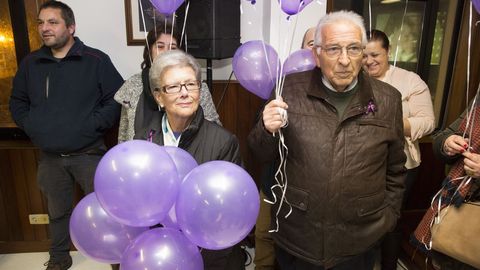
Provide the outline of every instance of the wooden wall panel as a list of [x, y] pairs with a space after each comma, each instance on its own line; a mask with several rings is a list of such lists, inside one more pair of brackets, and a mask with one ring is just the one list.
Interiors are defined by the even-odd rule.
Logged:
[[[264, 101], [258, 97], [244, 89], [239, 83], [235, 81], [230, 83], [226, 89], [227, 81], [216, 81], [213, 86], [212, 92], [212, 96], [221, 120], [224, 127], [237, 136], [240, 144], [242, 158], [246, 169], [252, 176], [258, 184], [261, 169], [261, 165], [255, 162], [252, 154], [247, 145], [247, 137], [249, 133], [256, 121], [257, 113], [263, 105]], [[225, 90], [224, 98], [219, 105], [219, 103], [224, 91]]]
[[46, 204], [36, 184], [36, 175], [38, 151], [33, 146], [25, 147], [25, 142], [6, 142], [2, 141], [0, 147], [0, 221], [0, 230], [0, 253], [35, 251], [46, 250], [48, 238], [47, 225], [33, 225], [29, 223], [29, 214], [47, 214]]
[[0, 178], [2, 192], [5, 207], [5, 217], [4, 217], [7, 221], [8, 226], [7, 228], [8, 234], [6, 239], [0, 239], [5, 241], [9, 241], [17, 239], [23, 239], [23, 234], [20, 229], [21, 227], [19, 217], [19, 208], [18, 197], [16, 193], [15, 184], [14, 184], [17, 179], [14, 172], [16, 166], [12, 166], [12, 163], [16, 161], [15, 156], [11, 155], [9, 150], [1, 150], [0, 155], [7, 157], [5, 158], [1, 158], [6, 160], [9, 170], [0, 172], [3, 174], [9, 175], [11, 177], [8, 179], [3, 179], [4, 177]]
[[7, 210], [7, 206], [9, 206], [9, 201], [7, 195], [7, 179], [12, 179], [10, 165], [8, 161], [8, 155], [5, 155], [4, 151], [0, 149], [0, 241], [8, 241], [10, 232], [9, 229], [8, 214]]
[[21, 240], [33, 240], [33, 229], [28, 220], [29, 208], [28, 188], [27, 188], [29, 180], [27, 178], [28, 172], [26, 171], [31, 170], [36, 171], [35, 163], [29, 163], [24, 157], [29, 154], [24, 150], [19, 151], [9, 150], [9, 152], [12, 162], [12, 168], [14, 175], [14, 187], [15, 193], [17, 197], [17, 218], [20, 225], [18, 229], [23, 233]]

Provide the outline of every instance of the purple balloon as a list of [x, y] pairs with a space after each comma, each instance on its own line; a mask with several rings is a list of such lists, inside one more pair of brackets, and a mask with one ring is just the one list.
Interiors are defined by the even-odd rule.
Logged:
[[307, 49], [303, 49], [294, 52], [285, 60], [283, 68], [283, 74], [286, 75], [293, 73], [295, 73], [314, 69], [316, 65], [312, 50]]
[[121, 224], [117, 222], [105, 212], [99, 203], [95, 194], [91, 192], [81, 200], [74, 209], [70, 219], [70, 235], [73, 243], [80, 253], [94, 260], [112, 264], [120, 262], [124, 251], [134, 240], [140, 234], [148, 230], [146, 227], [132, 227]]
[[152, 4], [157, 10], [159, 12], [163, 14], [169, 15], [174, 13], [180, 6], [184, 1], [185, 0], [149, 0]]
[[279, 64], [279, 59], [277, 53], [274, 48], [260, 40], [255, 40], [246, 42], [237, 49], [232, 62], [232, 67], [237, 79], [244, 88], [263, 99], [268, 99], [276, 81]]
[[177, 222], [187, 238], [193, 243], [204, 248], [215, 250], [222, 249], [235, 245], [247, 236], [255, 224], [259, 209], [259, 194], [256, 186], [250, 175], [243, 169], [237, 165], [226, 161], [211, 161], [198, 166], [189, 173], [182, 184], [177, 198], [176, 207]]
[[473, 5], [476, 10], [479, 15], [480, 13], [480, 0], [472, 0]]
[[141, 234], [125, 251], [120, 266], [122, 270], [156, 269], [167, 270], [175, 270], [179, 269], [192, 270], [203, 270], [203, 260], [197, 247], [189, 241], [180, 231], [167, 228], [156, 228]]
[[98, 200], [107, 213], [119, 222], [131, 226], [151, 226], [160, 223], [175, 202], [179, 187], [179, 180], [174, 162], [162, 147], [147, 141], [133, 140], [119, 144], [108, 151], [101, 160], [96, 169], [94, 185]]
[[161, 221], [161, 223], [163, 226], [163, 227], [175, 229], [179, 230], [180, 228], [178, 224], [176, 215], [175, 204], [169, 211], [165, 218]]
[[164, 146], [164, 148], [169, 155], [173, 161], [176, 167], [179, 178], [181, 182], [185, 176], [194, 168], [198, 166], [198, 164], [191, 154], [190, 154], [186, 151], [178, 147], [170, 146]]
[[280, 4], [281, 8], [286, 14], [291, 15], [297, 14], [298, 12], [302, 11], [305, 7], [306, 6], [314, 0], [278, 0]]

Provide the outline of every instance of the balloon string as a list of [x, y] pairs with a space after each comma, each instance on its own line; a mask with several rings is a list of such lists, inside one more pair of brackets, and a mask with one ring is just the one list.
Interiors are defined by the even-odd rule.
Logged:
[[[298, 15], [296, 15], [294, 24], [293, 29], [290, 26], [288, 31], [293, 30], [290, 32], [292, 33], [287, 33], [291, 36], [290, 41], [290, 46], [288, 46], [287, 41], [288, 43], [288, 39], [285, 39], [285, 48], [287, 48], [288, 47], [287, 53], [283, 55], [290, 55], [291, 51], [292, 51], [294, 35], [296, 31], [298, 20]], [[278, 76], [280, 77], [278, 90], [277, 88], [276, 90], [277, 96], [282, 96], [284, 83], [285, 79], [285, 75], [283, 75], [283, 67], [284, 61], [281, 61], [281, 68]], [[300, 5], [299, 8], [300, 10]]]
[[468, 138], [473, 138], [472, 135], [475, 124], [475, 118], [476, 114], [474, 113], [475, 109], [473, 109], [477, 106], [477, 102], [480, 97], [480, 83], [479, 83], [476, 94], [472, 102], [472, 104], [469, 112], [469, 108], [467, 106], [467, 121], [465, 129], [463, 133], [463, 138], [467, 137], [465, 136], [467, 131], [467, 129], [469, 134]]
[[279, 130], [279, 155], [280, 163], [275, 175], [275, 180], [277, 184], [271, 187], [272, 194], [274, 198], [273, 202], [266, 199], [265, 198], [265, 202], [272, 204], [277, 203], [277, 197], [273, 189], [279, 188], [281, 192], [281, 197], [279, 201], [279, 205], [275, 215], [276, 227], [275, 229], [269, 230], [269, 232], [278, 232], [279, 228], [278, 215], [279, 215], [284, 203], [288, 206], [288, 211], [284, 218], [288, 218], [291, 213], [292, 213], [293, 209], [291, 205], [288, 201], [286, 197], [286, 193], [288, 184], [288, 181], [286, 173], [286, 162], [288, 154], [288, 148], [285, 144], [284, 140], [284, 136], [281, 130]]
[[[467, 117], [467, 126], [470, 121], [469, 116], [470, 118], [470, 113], [468, 113], [469, 108], [468, 104], [470, 80], [470, 71], [471, 49], [471, 45], [472, 25], [472, 1], [470, 1], [469, 10], [469, 27], [468, 36], [467, 57], [467, 70], [466, 77], [467, 75], [466, 82], [466, 96], [465, 101], [466, 99]], [[472, 105], [471, 111], [473, 112], [474, 111], [474, 107]], [[467, 127], [466, 127], [464, 133], [467, 129]], [[475, 104], [475, 99], [474, 102]]]
[[[268, 72], [270, 81], [274, 83], [273, 78], [271, 77], [272, 71], [271, 73], [272, 69], [270, 65], [269, 56], [267, 52], [265, 42], [261, 42], [265, 58], [267, 67], [268, 68]], [[277, 70], [278, 68], [278, 62], [277, 64]]]
[[[279, 232], [279, 222], [278, 217], [282, 209], [284, 204], [288, 206], [288, 211], [284, 218], [288, 218], [293, 210], [291, 205], [286, 198], [286, 193], [288, 185], [288, 181], [286, 171], [286, 164], [288, 153], [288, 147], [286, 146], [284, 136], [281, 128], [278, 132], [279, 138], [278, 150], [280, 163], [275, 174], [275, 178], [276, 184], [271, 187], [273, 197], [273, 201], [265, 199], [264, 201], [271, 204], [276, 204], [278, 200], [279, 200], [279, 205], [275, 215], [275, 221], [276, 225], [275, 229], [269, 230], [269, 232]], [[285, 39], [282, 46], [281, 55], [288, 55], [292, 52], [294, 34], [298, 23], [298, 15], [296, 15], [293, 27], [288, 27], [287, 37], [291, 39]], [[280, 62], [277, 68], [277, 72], [275, 94], [275, 98], [281, 97], [283, 93], [283, 88], [285, 80], [285, 76], [283, 74], [283, 61], [278, 61]], [[288, 126], [288, 120], [286, 111], [284, 109], [281, 113], [283, 122], [282, 128]], [[278, 199], [274, 191], [276, 188], [280, 189], [281, 198]], [[303, 0], [299, 6], [297, 12], [302, 8]], [[270, 70], [269, 62], [267, 58], [267, 64]], [[289, 24], [291, 25], [290, 19], [287, 19]], [[291, 16], [286, 17], [291, 19]], [[279, 27], [279, 33], [281, 30]], [[288, 44], [289, 40], [291, 44]]]
[[151, 56], [151, 51], [150, 47], [148, 43], [148, 39], [147, 36], [148, 34], [146, 30], [146, 24], [144, 14], [143, 5], [141, 1], [142, 0], [138, 0], [139, 6], [140, 8], [144, 32], [144, 36], [147, 49], [150, 62], [151, 63], [153, 62]]
[[179, 46], [180, 48], [183, 42], [184, 37], [185, 35], [185, 51], [188, 52], [187, 36], [186, 35], [185, 31], [186, 27], [186, 23], [188, 15], [190, 3], [190, 1], [188, 0], [186, 5], [185, 14], [182, 30], [180, 44]]
[[371, 4], [371, 0], [369, 0], [369, 25], [370, 37], [367, 37], [370, 39], [371, 38], [372, 24], [372, 11]]
[[[156, 22], [156, 12], [154, 8], [153, 11], [153, 28], [155, 35], [155, 40], [154, 45], [155, 45], [154, 49], [156, 50], [157, 55], [159, 54], [159, 50], [157, 45], [156, 43], [156, 39], [158, 39], [157, 27]], [[146, 32], [148, 32], [146, 28], [145, 31]], [[155, 59], [152, 59], [152, 63], [153, 61]], [[165, 28], [166, 30], [166, 26], [165, 24]], [[164, 32], [166, 33], [165, 29]], [[148, 39], [147, 42], [148, 44]]]
[[[169, 50], [172, 50], [173, 36], [174, 34], [175, 20], [174, 18], [176, 17], [176, 10], [173, 14], [172, 21], [172, 27], [170, 33], [171, 31], [170, 35], [170, 39]], [[165, 18], [165, 28], [167, 27], [167, 18]], [[165, 31], [165, 33], [168, 33], [166, 28]]]
[[393, 66], [396, 67], [396, 65], [398, 54], [399, 51], [401, 38], [403, 30], [404, 23], [408, 7], [408, 0], [406, 0], [405, 5], [404, 13], [402, 19], [401, 23], [400, 32], [397, 41], [394, 60]]

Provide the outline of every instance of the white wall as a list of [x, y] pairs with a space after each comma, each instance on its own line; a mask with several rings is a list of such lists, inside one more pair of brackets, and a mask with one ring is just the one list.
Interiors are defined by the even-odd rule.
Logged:
[[319, 20], [326, 12], [326, 0], [317, 0], [308, 5], [299, 13], [297, 15], [288, 17], [288, 15], [283, 12], [280, 7], [279, 2], [275, 1], [270, 1], [270, 9], [271, 17], [269, 26], [270, 30], [270, 37], [269, 42], [277, 51], [280, 57], [283, 61], [289, 54], [289, 52], [293, 52], [300, 49], [303, 37], [305, 31], [311, 27], [316, 26]]
[[[119, 71], [125, 79], [140, 71], [140, 64], [142, 60], [143, 46], [127, 46], [125, 12], [124, 1], [120, 0], [62, 0], [72, 8], [75, 14], [77, 26], [76, 34], [85, 44], [99, 49], [108, 54]], [[270, 44], [280, 53], [285, 50], [285, 39], [289, 47], [292, 42], [292, 51], [298, 49], [305, 30], [316, 24], [319, 18], [325, 14], [326, 7], [325, 0], [317, 0], [308, 5], [305, 9], [296, 16], [292, 16], [289, 23], [286, 19], [286, 15], [281, 11], [277, 0], [260, 0], [254, 5], [245, 0], [241, 0], [241, 42], [257, 39], [261, 39]], [[213, 80], [227, 79], [231, 72], [231, 59], [213, 60]], [[293, 38], [285, 35], [288, 31], [293, 32], [293, 22], [295, 17], [299, 17]], [[199, 60], [202, 65], [206, 65], [206, 60]]]

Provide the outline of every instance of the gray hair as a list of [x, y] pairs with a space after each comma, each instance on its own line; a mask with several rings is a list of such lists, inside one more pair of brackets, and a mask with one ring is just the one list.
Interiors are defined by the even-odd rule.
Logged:
[[365, 30], [364, 21], [362, 17], [356, 13], [352, 11], [341, 10], [335, 12], [329, 13], [322, 17], [318, 22], [315, 34], [315, 41], [314, 43], [316, 47], [322, 45], [322, 30], [325, 25], [333, 24], [338, 22], [345, 21], [352, 23], [360, 28], [362, 37], [362, 44], [364, 47], [367, 43], [366, 28]]
[[154, 60], [149, 72], [149, 80], [152, 93], [156, 88], [160, 88], [161, 79], [163, 75], [168, 69], [173, 68], [177, 68], [188, 67], [192, 68], [195, 73], [197, 80], [200, 81], [201, 79], [201, 70], [200, 66], [194, 57], [180, 50], [171, 50], [159, 54]]

